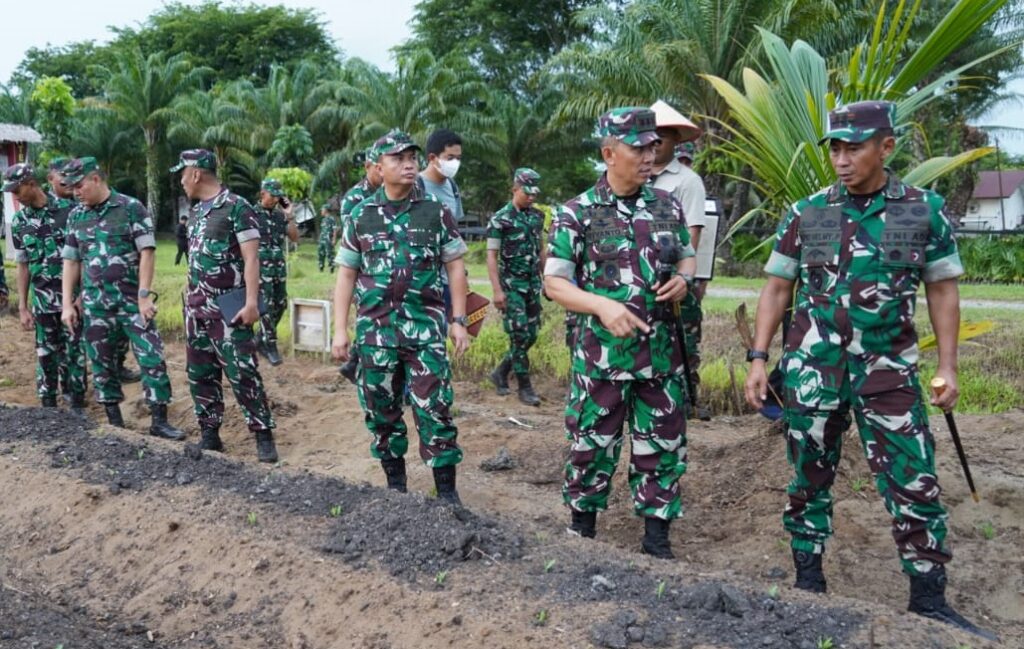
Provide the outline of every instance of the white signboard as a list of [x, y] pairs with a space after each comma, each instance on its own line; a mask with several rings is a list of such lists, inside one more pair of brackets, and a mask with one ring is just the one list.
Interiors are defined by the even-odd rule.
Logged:
[[292, 355], [297, 351], [306, 351], [325, 354], [330, 352], [332, 339], [331, 317], [332, 303], [328, 301], [298, 298], [289, 299], [289, 308], [291, 328], [291, 345]]
[[705, 203], [705, 218], [706, 224], [701, 233], [700, 241], [696, 252], [697, 266], [695, 277], [699, 279], [711, 280], [713, 275], [718, 238], [719, 223], [721, 216], [721, 202], [716, 198], [708, 198]]

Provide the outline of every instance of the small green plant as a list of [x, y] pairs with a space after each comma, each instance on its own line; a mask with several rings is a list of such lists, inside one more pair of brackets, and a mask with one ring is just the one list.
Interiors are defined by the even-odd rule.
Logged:
[[144, 457], [145, 453], [145, 449], [143, 448], [139, 448], [137, 452], [137, 456], [138, 460], [142, 460]]
[[834, 640], [830, 637], [819, 637], [816, 645], [816, 649], [835, 649], [835, 645]]
[[545, 562], [543, 572], [548, 573], [553, 568], [556, 563], [556, 559], [550, 559]]
[[258, 517], [256, 511], [250, 511], [247, 515], [246, 519], [248, 524], [251, 526], [256, 526], [258, 522]]
[[433, 498], [437, 498], [437, 490], [436, 485], [435, 487], [431, 487], [429, 491], [428, 492], [429, 497]]
[[852, 490], [856, 493], [860, 493], [866, 489], [869, 484], [869, 479], [862, 477], [858, 477], [851, 481], [850, 485]]
[[656, 588], [656, 596], [659, 600], [663, 595], [666, 588], [666, 583], [664, 580], [660, 580]]
[[547, 609], [540, 609], [535, 615], [533, 620], [534, 626], [544, 626], [547, 624], [549, 617], [549, 613]]
[[448, 570], [442, 570], [437, 572], [435, 576], [435, 584], [443, 586], [445, 582], [448, 575]]
[[980, 525], [979, 530], [984, 538], [987, 540], [992, 540], [996, 534], [996, 530], [994, 524], [990, 521], [986, 521]]
[[773, 600], [778, 598], [780, 590], [778, 584], [771, 586], [767, 591], [767, 595]]
[[784, 551], [789, 549], [790, 545], [789, 540], [785, 538], [780, 538], [777, 542], [777, 548]]
[[342, 512], [342, 507], [339, 503], [330, 507], [329, 511], [330, 517], [339, 517]]
[[535, 535], [536, 540], [541, 543], [547, 542], [548, 538], [548, 534], [542, 531], [538, 531]]

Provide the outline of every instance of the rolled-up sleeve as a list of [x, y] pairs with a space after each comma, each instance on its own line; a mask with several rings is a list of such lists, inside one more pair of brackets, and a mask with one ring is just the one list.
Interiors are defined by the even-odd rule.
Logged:
[[363, 210], [361, 204], [353, 210], [349, 217], [344, 219], [342, 229], [335, 259], [336, 265], [358, 270], [361, 266], [362, 256], [356, 232], [356, 222]]
[[582, 250], [581, 226], [573, 210], [564, 205], [559, 207], [554, 217], [548, 234], [547, 255], [544, 271], [544, 275], [564, 278], [571, 281], [575, 279], [578, 262], [581, 258]]
[[795, 280], [798, 276], [801, 245], [799, 237], [799, 211], [795, 205], [783, 219], [777, 230], [773, 250], [764, 268], [765, 273], [789, 280]]

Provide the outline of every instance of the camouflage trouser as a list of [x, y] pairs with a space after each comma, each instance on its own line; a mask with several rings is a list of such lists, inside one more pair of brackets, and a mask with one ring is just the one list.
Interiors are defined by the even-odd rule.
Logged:
[[330, 240], [325, 239], [321, 237], [318, 243], [317, 252], [319, 270], [324, 270], [325, 265], [329, 266], [332, 273], [335, 269], [334, 255], [332, 253], [331, 244]]
[[38, 357], [36, 377], [38, 395], [42, 398], [57, 396], [59, 387], [63, 385], [65, 394], [84, 394], [87, 388], [85, 352], [82, 345], [82, 325], [81, 321], [73, 333], [69, 332], [62, 322], [60, 313], [39, 313], [34, 315], [36, 352]]
[[831, 489], [840, 457], [843, 432], [849, 427], [851, 406], [855, 414], [862, 444], [878, 490], [892, 519], [892, 531], [904, 571], [911, 575], [926, 573], [936, 564], [943, 564], [952, 558], [945, 546], [947, 513], [939, 501], [940, 492], [934, 468], [934, 442], [919, 389], [908, 387], [869, 396], [852, 395], [846, 384], [840, 396], [840, 407], [836, 411], [787, 407], [786, 414], [789, 423], [787, 455], [796, 475], [788, 487], [789, 501], [783, 516], [784, 526], [791, 533], [793, 549], [816, 553], [823, 552], [825, 542], [833, 533], [832, 521], [833, 503]]
[[502, 286], [507, 300], [507, 304], [503, 319], [503, 326], [510, 339], [510, 349], [503, 358], [510, 361], [513, 372], [517, 375], [529, 375], [529, 350], [536, 342], [540, 325], [542, 307], [540, 301], [541, 297], [539, 281], [522, 280], [530, 287], [524, 289], [507, 285]]
[[359, 350], [361, 364], [358, 377], [358, 394], [367, 427], [373, 436], [371, 451], [373, 458], [384, 459], [403, 457], [408, 449], [407, 428], [403, 418], [402, 400], [404, 387], [408, 385], [414, 420], [420, 437], [420, 456], [427, 466], [434, 468], [458, 464], [462, 459], [462, 451], [457, 443], [457, 430], [450, 413], [453, 397], [450, 367], [444, 342], [437, 342], [420, 347], [410, 348], [384, 348], [361, 344]]
[[222, 382], [222, 373], [226, 375], [250, 431], [273, 430], [275, 425], [259, 371], [254, 333], [252, 326], [238, 327], [225, 326], [223, 319], [194, 318], [186, 309], [186, 342], [187, 374], [197, 420], [201, 427], [219, 428], [222, 422], [224, 408]]
[[686, 337], [686, 351], [692, 384], [696, 392], [700, 383], [699, 369], [701, 362], [701, 358], [699, 346], [702, 338], [702, 310], [700, 301], [691, 289], [682, 301], [680, 307], [680, 317]]
[[261, 335], [265, 342], [276, 342], [277, 338], [276, 329], [287, 307], [287, 301], [286, 278], [262, 278], [260, 288], [262, 295], [267, 307], [267, 312], [260, 316]]
[[146, 400], [151, 404], [165, 404], [171, 401], [171, 386], [164, 359], [163, 345], [154, 320], [150, 320], [143, 328], [138, 313], [131, 313], [123, 309], [116, 311], [91, 311], [87, 308], [84, 314], [84, 337], [86, 349], [93, 369], [96, 398], [99, 403], [120, 403], [124, 398], [121, 388], [119, 350], [124, 338], [128, 339], [141, 370], [143, 387]]
[[575, 332], [577, 320], [577, 316], [575, 312], [566, 310], [564, 322], [565, 334], [565, 343], [571, 352], [575, 346]]
[[687, 464], [686, 430], [683, 376], [675, 374], [648, 380], [616, 381], [595, 379], [574, 372], [566, 412], [566, 430], [572, 441], [563, 492], [564, 502], [574, 511], [598, 511], [606, 509], [623, 442], [622, 428], [628, 417], [631, 445], [629, 482], [634, 502], [634, 510], [638, 515], [669, 520], [679, 517], [682, 512], [678, 480], [685, 473]]

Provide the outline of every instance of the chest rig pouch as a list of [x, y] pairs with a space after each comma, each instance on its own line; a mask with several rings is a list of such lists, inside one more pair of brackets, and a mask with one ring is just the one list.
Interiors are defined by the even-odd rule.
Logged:
[[918, 200], [887, 201], [884, 225], [879, 243], [879, 271], [877, 288], [880, 297], [893, 299], [913, 296], [916, 292], [926, 260], [925, 254], [930, 232], [930, 208], [926, 202]]
[[616, 208], [611, 205], [595, 205], [587, 208], [583, 215], [588, 224], [584, 232], [584, 251], [594, 286], [602, 288], [614, 288], [620, 283], [620, 249], [623, 242], [628, 236], [628, 228], [619, 220]]
[[[681, 223], [671, 209], [671, 205], [664, 201], [659, 201], [647, 210], [651, 213], [650, 229], [651, 247], [656, 254], [665, 248], [680, 248], [680, 240], [678, 234]], [[652, 260], [656, 265], [657, 259]]]
[[423, 200], [412, 203], [409, 216], [409, 241], [411, 246], [425, 246], [430, 247], [432, 252], [437, 252], [434, 250], [438, 241], [441, 228], [441, 204]]
[[839, 251], [842, 233], [843, 214], [841, 206], [815, 207], [811, 206], [805, 209], [800, 215], [799, 233], [801, 242], [801, 254], [800, 263], [803, 283], [812, 294], [821, 294], [833, 292], [837, 280]]

